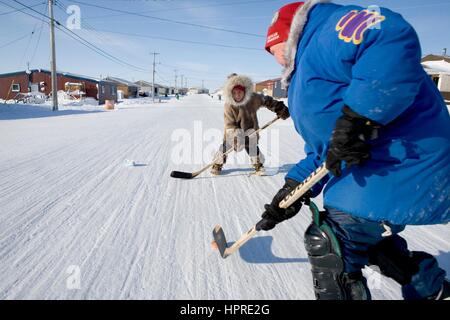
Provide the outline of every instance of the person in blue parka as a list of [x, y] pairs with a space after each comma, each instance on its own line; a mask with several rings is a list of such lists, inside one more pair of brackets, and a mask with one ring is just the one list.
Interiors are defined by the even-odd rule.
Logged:
[[[304, 139], [306, 156], [287, 173], [285, 185], [265, 207], [262, 219], [257, 225], [257, 230], [270, 230], [278, 223], [295, 215], [304, 203], [323, 192], [325, 212], [306, 230], [304, 240], [312, 268], [316, 298], [321, 299], [370, 299], [370, 293], [361, 271], [366, 265], [377, 265], [383, 274], [396, 280], [402, 287], [404, 299], [441, 299], [450, 296], [450, 285], [434, 257], [426, 253], [409, 251], [405, 240], [398, 235], [408, 225], [444, 224], [450, 222], [450, 117], [442, 96], [421, 65], [421, 49], [417, 35], [412, 26], [399, 14], [385, 8], [366, 8], [333, 4], [328, 1], [312, 0], [288, 4], [277, 11], [269, 28], [265, 48], [285, 67], [281, 81], [288, 87], [289, 111], [297, 131]], [[324, 162], [330, 174], [287, 209], [278, 208], [280, 201]]]

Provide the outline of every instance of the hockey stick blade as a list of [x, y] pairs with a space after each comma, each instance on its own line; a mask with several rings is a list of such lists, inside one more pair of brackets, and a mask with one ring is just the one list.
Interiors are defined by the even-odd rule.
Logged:
[[213, 237], [217, 245], [219, 251], [222, 257], [222, 258], [226, 258], [227, 256], [225, 253], [227, 246], [227, 244], [224, 232], [221, 226], [220, 225], [216, 225], [213, 231]]
[[[170, 175], [171, 177], [175, 178], [188, 179], [192, 179], [203, 173], [214, 165], [217, 159], [215, 159], [212, 162], [198, 171], [190, 173], [188, 172], [172, 171]], [[249, 138], [254, 135], [256, 135], [263, 130], [268, 127], [279, 119], [279, 117], [276, 117], [276, 118], [267, 123], [263, 126], [257, 130], [253, 132], [248, 136]], [[226, 155], [234, 151], [234, 148], [229, 148], [225, 153], [224, 151], [224, 155]]]
[[172, 171], [170, 175], [170, 176], [174, 178], [187, 179], [192, 179], [194, 177], [193, 174], [188, 172]]
[[[215, 239], [222, 257], [225, 258], [230, 255], [231, 255], [236, 251], [261, 230], [260, 225], [260, 221], [248, 231], [245, 233], [235, 242], [229, 247], [227, 246], [224, 233], [222, 229], [218, 224], [213, 231], [214, 239]], [[312, 173], [301, 183], [295, 188], [295, 190], [288, 195], [280, 202], [279, 207], [285, 209], [298, 199], [313, 186], [321, 180], [325, 176], [329, 173], [325, 163], [324, 163]], [[222, 243], [218, 241], [222, 241]]]

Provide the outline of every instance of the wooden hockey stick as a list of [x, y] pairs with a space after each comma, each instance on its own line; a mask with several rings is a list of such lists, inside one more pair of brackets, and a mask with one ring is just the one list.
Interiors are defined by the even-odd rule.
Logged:
[[[280, 202], [279, 207], [285, 209], [291, 205], [308, 191], [312, 187], [317, 183], [330, 172], [326, 167], [325, 163], [324, 163], [318, 168], [301, 183], [288, 195]], [[257, 224], [245, 233], [235, 242], [229, 247], [227, 247], [226, 237], [222, 228], [220, 225], [216, 225], [213, 231], [213, 236], [216, 243], [219, 251], [222, 257], [225, 258], [232, 254], [236, 251], [256, 234], [260, 230], [257, 230]]]
[[[216, 157], [213, 162], [196, 172], [190, 172], [172, 171], [170, 175], [171, 177], [175, 178], [188, 179], [192, 179], [199, 175], [210, 168], [215, 164], [218, 159], [218, 157]], [[279, 119], [279, 117], [276, 117], [276, 118], [267, 123], [263, 126], [257, 130], [253, 132], [248, 136], [249, 138], [257, 134], [261, 131], [265, 129]], [[234, 149], [235, 148], [231, 148], [221, 155], [219, 156], [222, 157], [231, 153]]]

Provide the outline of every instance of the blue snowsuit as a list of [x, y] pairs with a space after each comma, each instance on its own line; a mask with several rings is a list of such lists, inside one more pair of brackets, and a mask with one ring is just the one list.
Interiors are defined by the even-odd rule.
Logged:
[[[345, 103], [356, 112], [383, 125], [378, 138], [370, 142], [372, 146], [372, 158], [363, 165], [344, 170], [341, 178], [331, 177], [324, 191], [324, 204], [362, 218], [378, 221], [388, 221], [394, 224], [434, 224], [450, 222], [450, 120], [447, 108], [437, 88], [420, 64], [421, 54], [420, 45], [414, 29], [398, 14], [382, 7], [379, 27], [348, 37], [361, 21], [360, 15], [345, 24], [352, 17], [353, 11], [361, 12], [361, 7], [330, 4], [318, 4], [312, 8], [297, 48], [295, 67], [288, 90], [289, 110], [297, 130], [304, 139], [307, 157], [291, 169], [286, 177], [301, 182], [324, 161], [330, 136]], [[314, 193], [319, 194], [326, 181], [314, 188]]]
[[[325, 160], [330, 137], [344, 105], [361, 115], [383, 125], [377, 138], [371, 141], [371, 159], [360, 166], [344, 169], [341, 177], [329, 176], [313, 188], [314, 197], [324, 189], [324, 206], [329, 210], [325, 222], [333, 229], [343, 248], [343, 256], [346, 273], [358, 271], [368, 262], [367, 250], [383, 239], [383, 225], [391, 225], [396, 247], [408, 253], [404, 240], [397, 235], [408, 224], [436, 224], [450, 222], [450, 120], [448, 111], [442, 97], [434, 84], [421, 66], [421, 51], [418, 38], [413, 28], [400, 15], [382, 7], [381, 13], [372, 15], [359, 6], [343, 6], [329, 3], [316, 5], [308, 12], [308, 19], [297, 45], [294, 70], [291, 74], [288, 95], [289, 110], [297, 131], [304, 138], [306, 158], [302, 160], [289, 171], [286, 177], [301, 182]], [[437, 264], [433, 256], [424, 256], [419, 264], [419, 270], [409, 285], [402, 286], [405, 298], [423, 298], [437, 292], [446, 274]]]

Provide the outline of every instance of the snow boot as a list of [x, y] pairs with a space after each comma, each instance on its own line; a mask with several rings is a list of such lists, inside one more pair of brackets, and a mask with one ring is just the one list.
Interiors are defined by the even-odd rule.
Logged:
[[214, 164], [211, 170], [211, 174], [216, 175], [220, 175], [222, 170], [222, 165], [218, 164]]
[[367, 286], [367, 281], [363, 276], [362, 272], [345, 273], [341, 247], [337, 238], [330, 226], [322, 221], [325, 212], [320, 212], [316, 205], [311, 201], [309, 206], [312, 213], [313, 221], [305, 232], [304, 238], [304, 242], [311, 268], [315, 295], [317, 300], [371, 300], [370, 292]]
[[441, 289], [437, 296], [436, 295], [435, 300], [450, 300], [450, 281], [446, 279], [445, 279]]
[[254, 164], [254, 168], [255, 170], [254, 174], [257, 175], [261, 176], [265, 174], [265, 170], [263, 164], [261, 163], [256, 163], [258, 164]]

